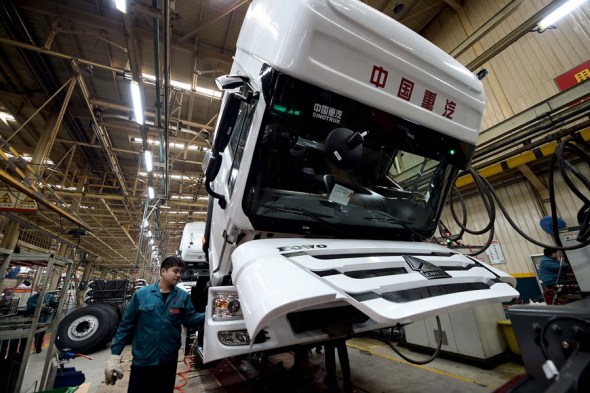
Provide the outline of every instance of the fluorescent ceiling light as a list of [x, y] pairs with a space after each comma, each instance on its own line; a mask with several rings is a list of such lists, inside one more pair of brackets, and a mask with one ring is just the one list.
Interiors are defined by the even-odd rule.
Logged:
[[576, 8], [587, 0], [570, 0], [554, 11], [538, 23], [539, 30], [543, 30], [552, 25]]
[[0, 112], [0, 121], [1, 119], [4, 123], [8, 124], [8, 121], [15, 121], [15, 119], [11, 114], [4, 112]]
[[191, 86], [190, 84], [172, 80], [171, 79], [170, 84], [174, 87], [176, 87], [183, 90], [191, 90]]
[[[221, 99], [222, 95], [221, 91], [205, 88], [197, 86], [193, 90], [191, 84], [178, 81], [174, 80], [170, 80], [170, 85], [179, 89], [188, 91], [192, 91], [205, 96], [216, 99]], [[147, 74], [143, 74], [142, 77], [147, 80], [151, 81], [155, 81], [156, 79], [154, 75]]]
[[197, 86], [195, 89], [196, 92], [203, 95], [218, 99], [220, 99], [222, 95], [222, 92], [200, 87]]
[[[76, 187], [72, 186], [64, 186], [57, 184], [51, 184], [50, 187], [55, 188], [60, 190], [71, 191], [76, 191], [77, 189]], [[82, 207], [81, 205], [80, 207]]]
[[144, 121], [144, 117], [142, 100], [139, 85], [136, 81], [131, 81], [131, 93], [133, 101], [133, 104], [136, 121], [139, 125], [143, 125]]
[[144, 154], [146, 169], [150, 173], [153, 169], [152, 155], [150, 151], [149, 150], [145, 150]]
[[148, 238], [151, 238], [152, 237], [152, 233], [151, 230], [148, 230], [147, 235]]
[[127, 0], [115, 0], [115, 3], [116, 9], [125, 14], [126, 12], [126, 6]]
[[155, 195], [155, 193], [153, 187], [149, 186], [151, 187], [148, 187], [148, 195], [149, 199], [154, 199]]
[[[198, 145], [190, 144], [180, 143], [171, 142], [169, 145], [170, 148], [178, 149], [182, 149], [187, 148], [187, 150], [196, 151], [207, 151], [209, 147], [202, 147]], [[160, 143], [158, 140], [152, 140], [148, 139], [147, 142], [150, 145], [160, 146]], [[141, 144], [142, 142], [141, 138], [130, 138], [130, 141], [133, 143]]]
[[[21, 155], [20, 157], [26, 162], [31, 162], [32, 160], [32, 156]], [[54, 163], [52, 160], [48, 159], [46, 161], [45, 159], [45, 164], [50, 165], [54, 165]], [[7, 152], [8, 153], [5, 153], [8, 158], [12, 158], [16, 157], [12, 154]]]
[[[187, 181], [195, 181], [196, 177], [183, 175], [174, 174], [170, 174], [170, 179], [174, 180]], [[157, 172], [156, 171], [153, 175], [155, 179], [160, 179], [162, 178], [162, 174]], [[139, 171], [138, 176], [143, 177], [148, 177], [150, 173], [144, 172], [140, 172]], [[192, 199], [192, 197], [193, 196], [185, 198], [186, 199]], [[175, 199], [174, 195], [171, 199]], [[140, 181], [144, 181], [141, 178]]]
[[[182, 82], [173, 80], [171, 80], [170, 83], [171, 86], [184, 90], [186, 90], [190, 91], [191, 89], [191, 85], [187, 83]], [[154, 75], [146, 74], [142, 74], [142, 77], [150, 81], [156, 81], [156, 77]]]

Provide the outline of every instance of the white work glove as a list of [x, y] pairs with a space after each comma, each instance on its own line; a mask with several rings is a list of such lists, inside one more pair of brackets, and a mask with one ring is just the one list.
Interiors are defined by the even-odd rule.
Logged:
[[121, 361], [122, 355], [116, 355], [112, 354], [109, 359], [106, 366], [105, 371], [105, 383], [108, 385], [115, 385], [116, 379], [122, 379], [124, 374], [121, 367]]

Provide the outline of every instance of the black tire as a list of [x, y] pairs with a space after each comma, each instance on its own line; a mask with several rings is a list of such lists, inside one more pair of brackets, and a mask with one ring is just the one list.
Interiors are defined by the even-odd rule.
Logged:
[[119, 321], [121, 320], [126, 310], [128, 302], [124, 302], [122, 303], [121, 303], [116, 306], [116, 310], [119, 317]]
[[105, 343], [109, 341], [115, 334], [119, 324], [120, 320], [115, 306], [109, 303], [94, 303], [87, 307], [88, 308], [93, 307], [100, 308], [106, 311], [108, 315], [109, 319], [108, 324], [110, 328], [109, 334], [107, 335], [108, 339]]
[[101, 308], [105, 310], [109, 313], [110, 316], [115, 316], [119, 321], [119, 315], [117, 309], [117, 305], [116, 305], [109, 303], [93, 303], [88, 306], [89, 307], [96, 307]]
[[56, 347], [61, 350], [67, 350], [78, 353], [89, 353], [103, 346], [110, 338], [109, 334], [112, 330], [112, 319], [109, 315], [106, 310], [98, 307], [87, 307], [75, 310], [64, 318], [58, 325], [55, 343]]

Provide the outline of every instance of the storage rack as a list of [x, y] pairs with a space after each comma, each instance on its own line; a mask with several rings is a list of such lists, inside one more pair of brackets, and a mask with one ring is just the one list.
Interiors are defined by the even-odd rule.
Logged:
[[[52, 270], [59, 268], [67, 270], [59, 296], [58, 308], [49, 323], [40, 323], [39, 319], [43, 306], [43, 301], [38, 301], [32, 318], [19, 316], [4, 319], [0, 319], [0, 341], [9, 340], [8, 346], [11, 340], [17, 340], [26, 339], [16, 381], [14, 387], [14, 392], [20, 392], [32, 344], [36, 333], [48, 330], [59, 323], [63, 306], [66, 296], [73, 267], [73, 261], [54, 254], [14, 253], [12, 251], [0, 248], [0, 259], [2, 263], [0, 270], [0, 290], [3, 286], [5, 274], [10, 265], [36, 266], [41, 269], [46, 268], [46, 273], [42, 275], [41, 284], [47, 289]], [[40, 383], [40, 390], [52, 389], [54, 373], [50, 372], [50, 363], [54, 353], [55, 329], [53, 329]]]

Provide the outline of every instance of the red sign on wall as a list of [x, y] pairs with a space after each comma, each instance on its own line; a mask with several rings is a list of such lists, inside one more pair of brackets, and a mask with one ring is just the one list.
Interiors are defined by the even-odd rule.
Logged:
[[584, 63], [574, 68], [559, 76], [554, 79], [560, 90], [561, 91], [565, 90], [577, 84], [582, 82], [587, 79], [590, 79], [590, 59]]

